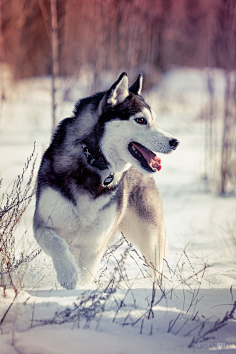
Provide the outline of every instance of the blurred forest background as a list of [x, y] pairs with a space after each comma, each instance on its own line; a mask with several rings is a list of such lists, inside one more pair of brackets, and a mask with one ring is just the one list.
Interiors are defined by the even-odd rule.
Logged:
[[[56, 24], [58, 52], [59, 75], [73, 75], [78, 72], [83, 64], [88, 63], [94, 65], [97, 75], [103, 70], [117, 71], [123, 68], [129, 69], [148, 64], [152, 68], [162, 72], [167, 70], [174, 65], [183, 66], [203, 67], [207, 66], [223, 68], [229, 70], [235, 69], [235, 45], [236, 33], [235, 22], [236, 0], [230, 0], [86, 0], [1, 0], [1, 60], [10, 64], [14, 71], [15, 78], [52, 74], [52, 41], [51, 30], [52, 16], [56, 16]], [[52, 13], [52, 7], [56, 5], [56, 12]]]
[[[206, 177], [212, 176], [216, 173], [214, 155], [217, 148], [217, 155], [221, 160], [220, 164], [221, 184], [219, 191], [224, 194], [225, 190], [229, 163], [235, 157], [236, 85], [235, 75], [236, 61], [236, 0], [86, 0], [1, 0], [1, 15], [0, 56], [1, 62], [10, 66], [14, 80], [45, 75], [52, 75], [53, 128], [55, 125], [55, 115], [56, 107], [55, 94], [56, 90], [55, 77], [77, 77], [82, 67], [89, 64], [94, 74], [91, 88], [93, 92], [102, 88], [101, 75], [105, 70], [117, 75], [123, 70], [127, 71], [132, 81], [140, 71], [145, 75], [144, 89], [148, 89], [157, 84], [162, 74], [172, 68], [184, 66], [199, 68], [208, 68], [208, 89], [209, 97], [203, 117], [206, 122], [206, 162]], [[221, 142], [220, 153], [215, 138], [216, 131], [217, 103], [215, 94], [214, 77], [211, 68], [219, 68], [224, 71], [225, 79], [224, 112], [221, 118]], [[4, 86], [1, 95], [4, 99]]]

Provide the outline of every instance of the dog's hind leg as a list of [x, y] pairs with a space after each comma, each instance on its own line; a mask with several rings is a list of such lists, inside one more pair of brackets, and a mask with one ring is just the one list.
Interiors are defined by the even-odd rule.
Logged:
[[157, 277], [162, 272], [166, 248], [166, 237], [164, 228], [164, 224], [162, 208], [162, 204], [159, 192], [157, 188], [153, 185], [154, 189], [149, 187], [144, 189], [144, 187], [140, 188], [136, 188], [135, 192], [131, 195], [130, 202], [119, 228], [120, 230], [128, 241], [137, 246], [141, 253], [150, 264], [151, 275]]
[[134, 209], [130, 208], [127, 212], [120, 226], [120, 230], [128, 241], [137, 246], [141, 253], [144, 257], [147, 262], [151, 264], [150, 270], [152, 275], [159, 275], [155, 271], [151, 271], [151, 267], [161, 273], [163, 269], [163, 258], [165, 257], [166, 245], [166, 239], [164, 225], [161, 221], [161, 225], [156, 225], [147, 220], [143, 219], [139, 217]]
[[74, 257], [70, 251], [68, 246], [65, 240], [61, 239], [52, 228], [38, 228], [35, 232], [35, 236], [39, 244], [47, 255], [51, 256], [55, 269], [57, 273], [57, 278], [60, 284], [64, 287], [69, 290], [75, 288], [78, 280], [78, 269], [75, 263]]

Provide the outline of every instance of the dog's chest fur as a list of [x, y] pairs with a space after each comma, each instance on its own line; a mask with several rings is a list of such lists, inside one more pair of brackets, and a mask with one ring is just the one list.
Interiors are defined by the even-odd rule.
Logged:
[[88, 239], [104, 232], [111, 227], [117, 213], [118, 209], [117, 195], [118, 191], [114, 191], [107, 195], [101, 196], [95, 199], [91, 197], [88, 193], [83, 193], [79, 194], [76, 205], [75, 205], [53, 188], [48, 187], [43, 190], [40, 200], [39, 205], [40, 214], [47, 227], [57, 229], [60, 236], [60, 234], [70, 242], [76, 242], [75, 233], [82, 239]]

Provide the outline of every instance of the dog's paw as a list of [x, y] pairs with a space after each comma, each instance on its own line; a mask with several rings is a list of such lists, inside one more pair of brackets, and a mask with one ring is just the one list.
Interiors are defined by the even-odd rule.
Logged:
[[67, 282], [69, 281], [62, 283], [62, 282], [60, 283], [61, 285], [62, 286], [68, 290], [72, 290], [76, 288], [77, 281], [78, 279], [75, 280], [74, 278], [72, 281], [72, 278], [70, 282]]
[[67, 264], [69, 263], [65, 264], [55, 265], [55, 268], [57, 272], [57, 277], [58, 281], [62, 286], [68, 290], [76, 289], [74, 288], [76, 287], [78, 280], [78, 272], [75, 265], [73, 263]]

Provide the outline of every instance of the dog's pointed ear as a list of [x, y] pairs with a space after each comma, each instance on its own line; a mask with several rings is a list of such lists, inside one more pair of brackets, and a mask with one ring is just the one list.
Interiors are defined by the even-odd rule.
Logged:
[[113, 107], [114, 106], [124, 101], [127, 96], [129, 95], [128, 82], [128, 78], [127, 73], [123, 72], [118, 79], [111, 87], [108, 91], [107, 94], [107, 102], [105, 103], [112, 104]]
[[135, 94], [141, 95], [143, 80], [143, 75], [140, 73], [138, 76], [137, 80], [134, 83], [129, 89], [129, 91]]

